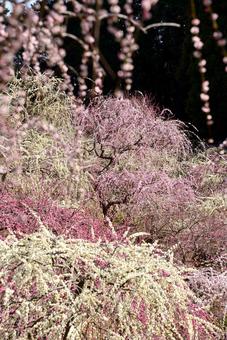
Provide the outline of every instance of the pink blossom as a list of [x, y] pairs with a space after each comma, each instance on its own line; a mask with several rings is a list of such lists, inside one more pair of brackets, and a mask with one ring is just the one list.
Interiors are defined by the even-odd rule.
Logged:
[[203, 105], [202, 110], [204, 113], [209, 113], [210, 112], [210, 108], [204, 106]]
[[143, 17], [145, 20], [149, 19], [151, 15], [150, 16], [150, 11], [153, 6], [157, 4], [158, 0], [142, 0], [141, 7], [142, 5], [143, 13]]
[[204, 7], [205, 6], [211, 6], [212, 4], [212, 0], [203, 0]]
[[200, 96], [201, 100], [205, 102], [209, 100], [209, 95], [205, 94], [206, 93], [201, 93]]
[[109, 263], [108, 262], [103, 260], [103, 259], [98, 258], [94, 261], [96, 265], [96, 266], [102, 269], [104, 269], [108, 267], [109, 265]]
[[213, 13], [211, 14], [212, 20], [216, 21], [219, 17], [220, 16], [216, 13]]
[[221, 39], [223, 36], [222, 32], [218, 31], [216, 31], [213, 33], [213, 37], [217, 40]]
[[200, 20], [197, 18], [193, 19], [192, 20], [192, 25], [199, 26], [200, 24]]
[[199, 27], [195, 26], [193, 26], [190, 31], [191, 31], [191, 33], [195, 35], [199, 34], [199, 30], [200, 32]]
[[223, 47], [227, 45], [227, 40], [225, 39], [218, 39], [217, 44], [218, 46]]
[[201, 58], [202, 55], [200, 51], [194, 51], [193, 54], [194, 57], [198, 59]]
[[195, 49], [200, 50], [202, 49], [204, 45], [202, 41], [200, 39], [198, 42], [197, 40], [194, 44]]
[[199, 66], [203, 67], [206, 66], [207, 63], [205, 59], [203, 59], [199, 62]]

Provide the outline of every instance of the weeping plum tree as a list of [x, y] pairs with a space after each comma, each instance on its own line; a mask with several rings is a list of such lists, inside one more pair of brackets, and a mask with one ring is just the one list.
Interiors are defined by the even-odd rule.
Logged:
[[[111, 208], [117, 205], [128, 204], [135, 202], [138, 204], [142, 197], [141, 193], [159, 196], [163, 192], [167, 191], [171, 192], [171, 187], [177, 186], [177, 170], [176, 163], [183, 159], [187, 156], [190, 149], [190, 144], [184, 133], [180, 130], [181, 123], [171, 120], [164, 120], [153, 105], [148, 105], [145, 98], [141, 99], [119, 99], [109, 98], [107, 99], [97, 99], [94, 104], [90, 105], [81, 118], [84, 129], [88, 137], [87, 145], [85, 149], [89, 155], [93, 155], [96, 159], [95, 165], [91, 169], [91, 173], [94, 178], [94, 188], [100, 200], [104, 215], [108, 215]], [[150, 192], [148, 188], [152, 188]]]
[[202, 262], [211, 259], [225, 250], [224, 241], [225, 227], [223, 218], [226, 211], [226, 205], [224, 187], [225, 180], [226, 162], [224, 157], [213, 152], [209, 154], [193, 152], [183, 124], [169, 117], [169, 112], [161, 111], [153, 104], [149, 104], [145, 97], [120, 99], [110, 98], [105, 99], [101, 98], [92, 103], [82, 115], [79, 124], [83, 126], [86, 138], [85, 147], [85, 158], [91, 159], [88, 171], [93, 189], [89, 195], [99, 202], [104, 217], [109, 219], [116, 223], [122, 223], [130, 225], [132, 230], [142, 230], [150, 233], [150, 241], [158, 239], [169, 245], [182, 241], [182, 247], [179, 251], [184, 261]]

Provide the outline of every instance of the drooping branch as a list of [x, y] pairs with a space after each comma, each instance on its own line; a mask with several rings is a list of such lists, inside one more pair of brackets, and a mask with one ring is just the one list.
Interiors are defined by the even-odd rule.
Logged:
[[170, 23], [166, 22], [159, 22], [161, 23], [157, 23], [151, 24], [149, 25], [144, 28], [145, 33], [147, 33], [147, 31], [153, 28], [166, 27], [173, 27], [180, 28], [181, 26], [180, 24], [176, 23], [168, 22]]
[[72, 34], [68, 33], [62, 33], [62, 37], [67, 38], [69, 38], [75, 41], [79, 44], [81, 45], [81, 46], [84, 50], [88, 50], [88, 46], [80, 39], [76, 36]]

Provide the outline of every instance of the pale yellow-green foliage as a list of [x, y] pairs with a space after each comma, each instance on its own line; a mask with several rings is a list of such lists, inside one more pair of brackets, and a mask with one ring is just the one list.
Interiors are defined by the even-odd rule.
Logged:
[[65, 158], [63, 150], [61, 150], [55, 141], [51, 137], [46, 134], [41, 134], [34, 130], [29, 130], [21, 144], [21, 150], [23, 157], [23, 163], [24, 171], [28, 174], [33, 174], [40, 175], [43, 173], [46, 175], [50, 174], [54, 177], [64, 178], [70, 174], [69, 169], [67, 163], [67, 159]]
[[[5, 288], [5, 292], [1, 294], [2, 298], [1, 305], [2, 321], [0, 325], [0, 338], [4, 340], [13, 339], [17, 340], [34, 339], [46, 336], [55, 340], [66, 339], [76, 340], [83, 339], [106, 339], [110, 340], [125, 339], [152, 339], [155, 335], [161, 339], [185, 339], [186, 333], [190, 340], [218, 339], [220, 333], [218, 328], [190, 312], [189, 303], [199, 303], [180, 275], [183, 270], [173, 265], [170, 254], [158, 252], [157, 246], [148, 244], [136, 245], [130, 242], [126, 244], [102, 243], [92, 243], [82, 240], [68, 240], [54, 235], [42, 225], [40, 231], [19, 240], [12, 235], [5, 240], [0, 242], [0, 276], [1, 290]], [[206, 338], [201, 338], [198, 332], [199, 327], [204, 329], [202, 333]], [[147, 316], [139, 316], [140, 312]], [[192, 323], [196, 323], [198, 327], [194, 327]], [[133, 309], [133, 303], [138, 305]]]
[[[14, 191], [19, 191], [23, 193], [49, 193], [52, 197], [57, 198], [61, 201], [66, 200], [66, 195], [72, 194], [71, 200], [77, 202], [79, 195], [80, 187], [79, 183], [82, 176], [80, 169], [79, 162], [80, 144], [76, 130], [73, 124], [73, 111], [76, 107], [75, 100], [64, 92], [61, 88], [61, 80], [54, 77], [49, 77], [44, 74], [32, 74], [22, 78], [16, 78], [9, 84], [7, 95], [9, 99], [9, 108], [8, 125], [20, 131], [17, 146], [17, 150], [11, 150], [19, 154], [12, 163], [7, 156], [2, 160], [4, 168], [15, 169], [17, 170], [7, 175], [7, 181]], [[18, 113], [17, 107], [21, 108]]]
[[198, 205], [198, 208], [202, 214], [203, 211], [205, 214], [209, 214], [212, 215], [215, 211], [222, 210], [226, 210], [227, 208], [227, 198], [225, 195], [218, 193], [210, 197], [206, 197], [206, 199], [202, 200], [201, 201], [200, 205]]
[[39, 73], [37, 74], [32, 74], [22, 78], [14, 78], [8, 87], [8, 95], [11, 101], [12, 115], [12, 123], [15, 118], [14, 106], [18, 104], [18, 98], [22, 92], [25, 94], [24, 101], [22, 106], [23, 108], [20, 113], [21, 119], [27, 120], [33, 117], [38, 117], [52, 124], [58, 129], [62, 129], [68, 133], [72, 128], [72, 111], [73, 99], [61, 90], [61, 80], [55, 77], [49, 77], [44, 74]]

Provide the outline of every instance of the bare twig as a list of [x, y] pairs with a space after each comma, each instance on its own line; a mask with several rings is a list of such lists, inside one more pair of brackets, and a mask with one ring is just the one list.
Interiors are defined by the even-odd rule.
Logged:
[[157, 23], [151, 24], [145, 27], [144, 30], [146, 34], [148, 30], [153, 28], [166, 27], [175, 27], [180, 28], [181, 26], [180, 24], [176, 23], [160, 22], [162, 23]]

